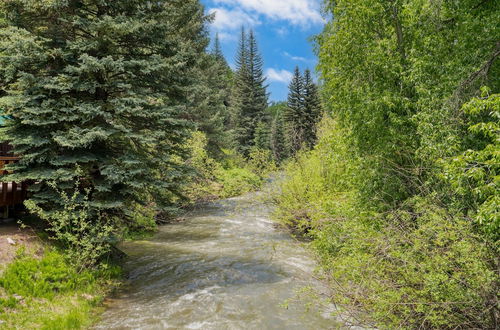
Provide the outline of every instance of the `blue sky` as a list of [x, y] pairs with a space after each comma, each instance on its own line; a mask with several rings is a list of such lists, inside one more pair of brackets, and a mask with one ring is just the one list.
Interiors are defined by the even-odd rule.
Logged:
[[254, 30], [258, 39], [260, 51], [264, 58], [265, 68], [271, 101], [279, 101], [286, 100], [289, 82], [294, 69], [297, 65], [302, 69], [308, 68], [314, 71], [317, 61], [313, 51], [313, 45], [309, 38], [322, 31], [324, 21], [320, 13], [320, 0], [201, 0], [208, 13], [215, 13], [215, 20], [211, 26], [211, 34], [219, 33], [223, 50], [229, 64], [233, 66], [241, 26]]

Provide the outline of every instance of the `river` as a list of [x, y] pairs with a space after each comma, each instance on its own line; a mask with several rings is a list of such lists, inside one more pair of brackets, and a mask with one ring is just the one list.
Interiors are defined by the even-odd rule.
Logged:
[[124, 243], [122, 249], [128, 254], [125, 269], [129, 275], [129, 283], [110, 301], [96, 329], [330, 329], [340, 327], [331, 315], [332, 306], [315, 303], [314, 295], [325, 291], [323, 284], [314, 277], [315, 261], [306, 249], [283, 230], [276, 229], [269, 217], [270, 209], [261, 199], [257, 192], [245, 196], [207, 204], [189, 213], [184, 221], [160, 227], [159, 231], [152, 239]]

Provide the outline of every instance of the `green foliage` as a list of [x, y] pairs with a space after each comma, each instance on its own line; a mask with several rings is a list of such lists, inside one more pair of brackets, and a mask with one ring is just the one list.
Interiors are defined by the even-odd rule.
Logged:
[[261, 149], [264, 150], [269, 150], [270, 148], [270, 130], [267, 123], [263, 122], [259, 122], [256, 128], [254, 142], [255, 148]]
[[349, 216], [354, 204], [354, 197], [357, 196], [356, 160], [351, 153], [346, 142], [345, 131], [341, 129], [336, 121], [327, 116], [321, 123], [319, 131], [320, 138], [319, 143], [313, 151], [300, 151], [295, 162], [288, 163], [284, 168], [286, 177], [280, 184], [280, 189], [275, 201], [277, 205], [275, 218], [289, 227], [302, 233], [307, 233], [311, 228], [319, 226], [330, 219], [342, 219]]
[[97, 269], [81, 271], [71, 264], [63, 254], [55, 250], [47, 250], [42, 257], [36, 257], [20, 252], [16, 260], [7, 266], [0, 278], [0, 304], [0, 318], [5, 328], [42, 329], [78, 329], [90, 326], [94, 320], [93, 310], [102, 300], [112, 282], [121, 276], [121, 271], [119, 267], [107, 264], [103, 264]]
[[286, 136], [288, 143], [288, 147], [292, 155], [296, 154], [301, 148], [305, 147], [310, 150], [316, 142], [316, 135], [317, 133], [316, 126], [321, 118], [322, 110], [317, 87], [313, 81], [310, 70], [306, 70], [303, 77], [298, 67], [296, 67], [293, 78], [290, 84], [287, 105], [283, 113], [283, 118], [286, 130]]
[[303, 125], [304, 114], [303, 111], [303, 79], [300, 70], [296, 66], [292, 80], [289, 86], [289, 94], [288, 96], [287, 107], [284, 113], [284, 117], [287, 141], [292, 154], [296, 154], [302, 147], [304, 142], [305, 127]]
[[191, 151], [191, 157], [188, 164], [193, 167], [196, 173], [193, 177], [192, 183], [186, 187], [186, 194], [191, 202], [195, 202], [206, 199], [225, 198], [237, 196], [252, 191], [256, 190], [261, 187], [264, 178], [275, 169], [269, 150], [252, 149], [248, 161], [236, 153], [225, 150], [224, 157], [221, 161], [217, 161], [210, 157], [207, 151], [207, 146], [208, 140], [205, 134], [201, 132], [195, 132], [190, 140], [188, 144]]
[[260, 177], [256, 174], [249, 170], [244, 168], [234, 168], [230, 169], [224, 169], [217, 173], [217, 181], [222, 185], [222, 189], [219, 194], [220, 198], [225, 198], [237, 196], [245, 193], [257, 190], [262, 185], [262, 181]]
[[129, 216], [131, 220], [127, 227], [124, 234], [127, 238], [136, 237], [141, 237], [148, 236], [152, 234], [156, 231], [158, 227], [156, 219], [157, 215], [157, 210], [152, 203], [147, 204], [136, 204], [133, 209]]
[[279, 164], [288, 158], [288, 149], [286, 141], [285, 132], [285, 127], [281, 112], [273, 118], [271, 129], [271, 139], [270, 143], [271, 149], [273, 155], [273, 159]]
[[489, 95], [488, 89], [484, 89], [482, 98], [475, 98], [463, 106], [463, 110], [469, 119], [469, 131], [471, 135], [470, 149], [448, 161], [445, 165], [444, 177], [451, 185], [456, 196], [461, 198], [459, 203], [475, 220], [481, 229], [494, 241], [500, 239], [500, 94]]
[[[325, 1], [325, 9], [332, 17], [317, 40], [324, 106], [332, 120], [326, 119], [319, 143], [312, 152], [299, 152], [296, 161], [287, 166], [286, 178], [276, 199], [278, 207], [276, 216], [293, 229], [310, 236], [334, 287], [334, 303], [366, 326], [380, 328], [494, 328], [500, 320], [498, 309], [498, 163], [498, 121], [499, 65], [500, 5], [499, 1], [441, 1], [419, 0], [397, 1], [367, 0], [349, 1]], [[490, 90], [479, 91], [481, 86], [489, 86]]]
[[222, 149], [227, 148], [230, 143], [230, 137], [227, 131], [227, 127], [229, 123], [229, 107], [233, 74], [222, 53], [218, 36], [216, 36], [214, 48], [211, 54], [204, 54], [199, 56], [198, 63], [193, 72], [193, 76], [198, 77], [189, 88], [189, 107], [183, 117], [195, 123], [197, 130], [204, 132], [208, 139], [208, 151], [214, 157], [220, 157]]
[[[320, 127], [320, 142], [313, 151], [299, 153], [296, 161], [287, 165], [285, 179], [280, 185], [280, 192], [275, 198], [277, 205], [275, 218], [292, 229], [313, 239], [312, 244], [319, 256], [323, 267], [331, 280], [333, 299], [342, 313], [352, 313], [362, 325], [371, 325], [386, 328], [416, 328], [420, 326], [427, 328], [479, 327], [493, 322], [492, 315], [489, 311], [496, 303], [496, 275], [490, 264], [493, 254], [487, 243], [479, 235], [475, 234], [471, 223], [459, 215], [450, 214], [432, 199], [416, 198], [409, 200], [398, 209], [386, 214], [368, 209], [365, 204], [359, 202], [358, 181], [364, 180], [359, 171], [360, 160], [353, 157], [348, 146], [348, 135], [335, 120], [326, 118]], [[359, 313], [358, 306], [363, 306], [370, 314]]]
[[0, 313], [2, 313], [6, 310], [4, 309], [12, 309], [16, 307], [18, 303], [17, 299], [13, 298], [15, 297], [9, 296], [11, 297], [4, 298], [0, 298]]
[[[435, 202], [416, 199], [400, 210], [377, 222], [372, 218], [356, 216], [330, 222], [318, 232], [314, 244], [330, 276], [335, 279], [334, 286], [335, 301], [351, 312], [354, 305], [361, 305], [370, 311], [370, 316], [363, 320], [366, 324], [382, 325], [388, 328], [482, 328], [494, 322], [490, 310], [496, 304], [495, 291], [497, 277], [487, 262], [492, 256], [483, 240], [472, 232], [471, 224], [462, 218], [449, 216], [446, 211], [435, 206]], [[391, 224], [381, 225], [389, 220]]]
[[249, 169], [259, 177], [264, 178], [268, 177], [271, 173], [276, 171], [277, 169], [276, 165], [273, 158], [270, 149], [262, 149], [255, 147], [250, 150], [249, 159], [247, 167]]

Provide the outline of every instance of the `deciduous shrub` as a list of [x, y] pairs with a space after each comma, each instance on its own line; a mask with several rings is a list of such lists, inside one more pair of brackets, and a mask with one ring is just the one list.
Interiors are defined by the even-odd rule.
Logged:
[[483, 232], [494, 241], [500, 240], [500, 114], [500, 94], [491, 94], [489, 89], [485, 87], [482, 91], [481, 97], [474, 98], [463, 106], [463, 111], [468, 117], [470, 148], [458, 156], [445, 160], [442, 176], [451, 184], [456, 202], [475, 221], [482, 232]]
[[[38, 216], [49, 224], [48, 232], [52, 233], [51, 239], [54, 239], [65, 248], [68, 259], [75, 265], [82, 269], [96, 264], [102, 256], [110, 252], [112, 244], [117, 242], [115, 234], [117, 229], [112, 218], [108, 215], [103, 215], [98, 213], [92, 212], [91, 202], [89, 198], [90, 190], [85, 190], [81, 193], [79, 189], [73, 189], [74, 193], [70, 196], [64, 191], [59, 189], [56, 184], [51, 182], [52, 188], [59, 193], [63, 207], [54, 211], [47, 211], [43, 209], [33, 200], [26, 201], [25, 204], [29, 211]], [[80, 186], [79, 180], [76, 180], [76, 187]]]

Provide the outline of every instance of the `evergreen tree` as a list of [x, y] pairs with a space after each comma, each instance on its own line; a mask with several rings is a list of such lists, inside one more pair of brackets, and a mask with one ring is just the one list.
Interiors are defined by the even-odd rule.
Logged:
[[255, 139], [254, 144], [256, 148], [264, 150], [270, 150], [270, 133], [269, 126], [266, 122], [262, 121], [260, 122], [259, 122], [256, 128], [255, 135]]
[[250, 114], [257, 123], [263, 120], [267, 119], [265, 110], [268, 108], [268, 95], [266, 90], [267, 86], [265, 85], [266, 79], [263, 69], [264, 63], [262, 57], [259, 52], [256, 39], [253, 31], [251, 30], [249, 35], [248, 48], [249, 67], [251, 94]]
[[322, 108], [317, 85], [313, 81], [310, 70], [306, 68], [304, 75], [303, 84], [304, 82], [303, 91], [304, 113], [304, 140], [305, 144], [308, 149], [312, 149], [317, 141], [317, 125], [321, 118], [322, 112]]
[[292, 80], [289, 86], [289, 92], [287, 104], [284, 114], [285, 127], [288, 145], [291, 154], [297, 153], [303, 145], [305, 141], [304, 137], [307, 126], [305, 125], [305, 121], [304, 92], [304, 87], [303, 78], [298, 67], [296, 66]]
[[255, 140], [255, 134], [258, 123], [265, 120], [265, 110], [267, 107], [268, 97], [265, 84], [265, 77], [263, 71], [263, 60], [259, 53], [256, 39], [252, 30], [247, 38], [245, 31], [242, 29], [236, 60], [237, 72], [236, 70], [233, 94], [234, 109], [233, 113], [235, 126], [234, 134], [238, 150], [248, 157], [250, 149], [254, 146]]
[[274, 117], [271, 128], [271, 139], [270, 144], [273, 157], [278, 164], [280, 163], [288, 157], [288, 150], [286, 142], [285, 133], [285, 129], [283, 121], [282, 114], [280, 113]]
[[225, 59], [220, 47], [220, 43], [216, 35], [214, 46], [210, 54], [203, 54], [199, 60], [199, 64], [195, 69], [193, 75], [198, 77], [197, 81], [190, 87], [189, 97], [190, 105], [189, 109], [185, 114], [185, 118], [194, 122], [196, 126], [197, 130], [204, 132], [207, 137], [208, 141], [207, 145], [208, 151], [213, 157], [217, 157], [221, 150], [228, 145], [228, 136], [226, 127], [229, 119], [229, 113], [228, 108], [231, 89], [232, 72]]
[[226, 66], [228, 66], [224, 55], [223, 54], [218, 33], [217, 32], [214, 41], [214, 45], [212, 50], [212, 54], [215, 58], [217, 61]]
[[32, 180], [33, 201], [45, 209], [55, 209], [60, 202], [59, 196], [50, 184], [54, 181], [61, 190], [72, 186], [78, 176], [83, 188], [89, 190], [94, 214], [115, 215], [121, 219], [125, 218], [132, 204], [143, 200], [145, 195], [151, 195], [159, 203], [166, 207], [167, 198], [160, 200], [159, 196], [168, 197], [178, 193], [178, 189], [183, 180], [184, 167], [180, 161], [185, 155], [183, 144], [190, 131], [190, 124], [179, 116], [188, 103], [186, 96], [188, 89], [196, 80], [193, 69], [207, 46], [205, 27], [206, 17], [198, 0], [172, 0], [144, 1], [140, 0], [56, 1], [12, 0], [0, 4], [10, 27], [0, 29], [0, 85], [6, 95], [0, 98], [1, 109], [12, 118], [2, 132], [2, 137], [12, 144], [16, 153], [22, 155], [22, 162], [10, 168], [16, 171], [9, 179], [20, 181]]
[[317, 125], [321, 117], [321, 104], [317, 87], [312, 78], [310, 70], [306, 70], [303, 77], [298, 67], [295, 67], [294, 75], [289, 87], [289, 92], [287, 106], [284, 112], [284, 117], [290, 153], [295, 154], [303, 147], [310, 149], [314, 148], [317, 138]]

